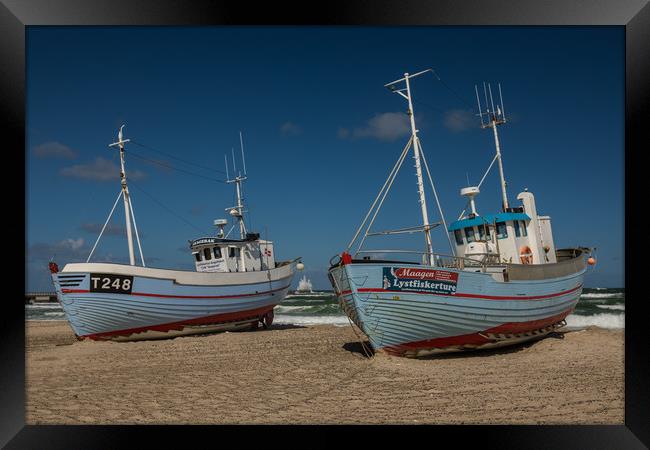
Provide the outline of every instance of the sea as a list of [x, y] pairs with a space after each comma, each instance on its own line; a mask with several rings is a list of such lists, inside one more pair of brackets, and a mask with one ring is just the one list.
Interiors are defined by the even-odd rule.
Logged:
[[[287, 295], [281, 304], [274, 309], [274, 323], [302, 325], [331, 324], [337, 326], [349, 326], [349, 321], [340, 308], [332, 291], [321, 291], [306, 293], [295, 293]], [[625, 321], [625, 288], [585, 288], [574, 313], [567, 317], [567, 328], [578, 329], [594, 326], [607, 329], [623, 329]], [[25, 305], [26, 320], [65, 320], [65, 316], [59, 304], [55, 303], [38, 303], [31, 305]]]

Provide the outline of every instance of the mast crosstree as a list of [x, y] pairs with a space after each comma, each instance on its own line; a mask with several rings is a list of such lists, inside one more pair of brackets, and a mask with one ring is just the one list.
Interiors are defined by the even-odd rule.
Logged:
[[[409, 117], [411, 132], [410, 138], [383, 186], [372, 205], [365, 218], [346, 250], [350, 249], [364, 227], [373, 210], [375, 211], [357, 250], [358, 254], [367, 236], [391, 234], [420, 231], [424, 232], [427, 262], [431, 267], [435, 265], [431, 235], [430, 230], [442, 223], [445, 227], [445, 232], [449, 241], [451, 250], [455, 255], [455, 249], [446, 230], [447, 227], [442, 210], [421, 145], [415, 120], [410, 83], [411, 79], [434, 70], [428, 69], [414, 74], [405, 73], [404, 77], [383, 86], [407, 100], [408, 104], [407, 113]], [[377, 233], [370, 233], [370, 229], [397, 174], [407, 154], [412, 147], [414, 156], [418, 194], [422, 217], [422, 226], [390, 231], [385, 231]], [[426, 197], [424, 190], [424, 181], [422, 163], [424, 164], [436, 201], [442, 222], [431, 224], [429, 221]], [[398, 88], [398, 84], [404, 82], [404, 87]]]
[[[477, 85], [475, 89], [481, 123], [481, 128], [492, 128], [494, 136], [496, 150], [496, 154], [495, 158], [498, 163], [499, 173], [501, 186], [502, 202], [502, 207], [503, 211], [508, 211], [509, 205], [506, 188], [507, 185], [505, 180], [497, 126], [507, 123], [504, 110], [500, 83], [498, 84], [499, 90], [499, 97], [500, 103], [495, 107], [491, 88], [491, 84], [483, 83], [486, 110], [483, 112], [480, 102]], [[487, 115], [487, 121], [485, 124], [482, 117]], [[490, 101], [488, 104], [488, 92]]]
[[120, 162], [120, 178], [121, 190], [97, 239], [87, 259], [87, 263], [92, 256], [97, 245], [102, 236], [105, 229], [108, 224], [118, 202], [120, 197], [124, 200], [125, 218], [130, 265], [135, 265], [135, 260], [131, 222], [133, 222], [133, 227], [135, 231], [136, 238], [141, 260], [142, 266], [146, 267], [144, 259], [132, 205], [130, 194], [128, 189], [125, 165], [125, 148], [124, 144], [130, 142], [130, 139], [123, 139], [123, 129], [126, 125], [122, 125], [118, 132], [118, 141], [108, 145], [111, 147], [119, 146]]
[[232, 151], [234, 178], [230, 179], [228, 171], [227, 155], [225, 158], [227, 177], [226, 183], [235, 183], [236, 187], [237, 204], [234, 207], [226, 208], [225, 211], [238, 220], [240, 231], [240, 238], [244, 240], [247, 232], [243, 218], [244, 208], [241, 185], [247, 178], [242, 134], [240, 131], [240, 144], [241, 148], [242, 162], [244, 169], [244, 176], [241, 172], [237, 173], [234, 152], [234, 148]]

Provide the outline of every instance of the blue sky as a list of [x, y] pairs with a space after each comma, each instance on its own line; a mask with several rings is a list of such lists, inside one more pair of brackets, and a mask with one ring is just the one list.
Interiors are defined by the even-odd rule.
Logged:
[[[510, 202], [526, 187], [536, 195], [539, 214], [551, 215], [556, 246], [597, 246], [598, 265], [587, 277], [586, 286], [624, 286], [624, 28], [613, 27], [27, 27], [26, 241], [28, 290], [52, 290], [46, 264], [53, 255], [59, 264], [85, 260], [119, 191], [117, 153], [107, 145], [115, 141], [119, 126], [126, 123], [125, 136], [142, 145], [127, 145], [127, 172], [144, 253], [149, 266], [188, 269], [193, 265], [186, 241], [213, 232], [212, 222], [233, 202], [233, 187], [214, 180], [224, 180], [224, 155], [239, 147], [239, 130], [243, 131], [249, 179], [244, 187], [251, 228], [275, 241], [278, 258], [302, 257], [315, 288], [330, 288], [325, 274], [330, 256], [341, 252], [353, 235], [409, 136], [405, 101], [382, 86], [408, 72], [434, 68], [444, 83], [429, 74], [413, 80], [414, 107], [423, 146], [448, 222], [465, 207], [458, 189], [479, 181], [495, 152], [491, 130], [481, 130], [475, 113], [474, 83], [501, 82], [509, 123], [499, 129]], [[374, 228], [417, 225], [421, 220], [412, 163], [406, 162]], [[94, 260], [127, 261], [122, 205], [117, 208], [109, 232], [100, 242]], [[479, 213], [497, 213], [500, 203], [497, 171], [493, 169], [476, 200]], [[448, 253], [447, 239], [440, 229], [433, 235], [436, 250]], [[431, 221], [439, 221], [433, 198], [429, 195]], [[412, 248], [421, 247], [421, 236], [406, 242]]]

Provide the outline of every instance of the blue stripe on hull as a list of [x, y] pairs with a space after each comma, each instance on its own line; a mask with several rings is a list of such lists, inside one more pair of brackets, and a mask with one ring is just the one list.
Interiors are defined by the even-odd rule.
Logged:
[[[133, 292], [151, 294], [151, 295], [96, 293], [89, 292], [89, 278], [86, 273], [85, 280], [77, 287], [62, 288], [83, 291], [64, 293], [55, 278], [55, 284], [58, 299], [75, 334], [83, 336], [199, 319], [203, 317], [273, 307], [281, 302], [287, 294], [293, 275], [275, 281], [256, 284], [227, 286], [184, 286], [176, 285], [170, 290], [171, 281], [148, 278], [134, 277], [133, 284]], [[180, 297], [172, 297], [168, 295], [177, 295]], [[199, 296], [213, 298], [196, 298]]]
[[[382, 291], [382, 264], [355, 264], [334, 268], [330, 274], [335, 289], [339, 293], [339, 302], [343, 310], [367, 336], [375, 349], [397, 346], [408, 343], [473, 334], [509, 323], [536, 321], [559, 315], [575, 308], [582, 290], [583, 272], [567, 277], [549, 280], [524, 282], [520, 281], [498, 282], [488, 274], [445, 269], [445, 271], [458, 273], [457, 292], [458, 296], [401, 291], [363, 292], [363, 289]], [[511, 300], [462, 297], [462, 294], [509, 297], [537, 297], [551, 295], [569, 291], [565, 294], [548, 298]], [[412, 266], [421, 269], [427, 269], [422, 266]]]

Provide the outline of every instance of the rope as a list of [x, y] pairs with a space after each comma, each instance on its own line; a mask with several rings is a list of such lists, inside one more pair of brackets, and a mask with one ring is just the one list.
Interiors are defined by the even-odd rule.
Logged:
[[373, 203], [367, 213], [362, 223], [355, 234], [353, 238], [350, 242], [346, 248], [346, 252], [350, 249], [358, 237], [359, 234], [363, 228], [367, 220], [374, 208], [381, 195], [393, 174], [396, 168], [399, 163], [403, 158], [405, 154], [408, 150], [412, 142], [412, 137], [411, 137], [404, 148], [402, 153], [394, 166], [384, 184], [377, 195]]
[[365, 344], [357, 332], [354, 326], [354, 325], [348, 315], [346, 313], [346, 316], [349, 322], [351, 327], [357, 338], [362, 348], [365, 355], [368, 359], [372, 359], [372, 355], [367, 351]]
[[132, 201], [129, 193], [129, 201], [128, 201], [132, 219], [133, 221], [136, 237], [137, 242], [143, 268], [144, 267], [146, 267], [145, 263], [141, 246], [141, 244], [138, 231], [135, 217], [132, 205]]
[[[477, 187], [480, 188], [480, 187], [491, 169], [498, 157], [496, 154], [492, 161], [485, 173], [481, 179]], [[467, 209], [467, 205], [461, 213], [458, 219], [459, 220], [462, 218]], [[469, 204], [469, 200], [468, 203], [466, 204]]]
[[217, 172], [220, 173], [225, 174], [225, 172], [220, 170], [205, 166], [204, 166], [182, 159], [168, 153], [158, 150], [132, 140], [130, 142], [143, 148], [159, 153], [171, 158], [192, 166], [213, 172]]
[[[375, 210], [375, 212], [366, 230], [365, 234], [360, 243], [357, 249], [357, 253], [360, 251], [377, 216], [390, 189], [401, 167], [411, 145], [408, 145], [403, 152], [396, 168], [393, 173], [389, 183], [384, 192], [381, 200], [379, 204]], [[410, 143], [414, 140], [410, 139], [408, 143]]]
[[434, 184], [431, 176], [426, 158], [422, 149], [421, 144], [418, 137], [418, 144], [420, 147], [421, 153], [424, 163], [425, 167], [434, 195], [441, 217], [445, 231], [444, 231], [448, 239], [452, 253], [456, 257], [455, 249], [452, 243], [450, 235], [447, 230], [447, 226], [443, 212], [440, 204]]
[[198, 177], [203, 178], [207, 180], [226, 184], [226, 181], [204, 176], [195, 172], [192, 172], [182, 169], [154, 160], [141, 156], [135, 153], [131, 152], [130, 155], [139, 159], [155, 164], [174, 170]]
[[181, 220], [185, 223], [201, 233], [205, 234], [209, 234], [204, 230], [200, 228], [188, 221], [184, 218], [167, 207], [159, 201], [157, 200], [150, 194], [145, 191], [140, 187], [136, 185], [131, 181], [130, 184], [137, 189], [146, 195], [156, 203], [164, 209]]
[[96, 247], [107, 225], [121, 196], [123, 195], [123, 192], [120, 188], [120, 191], [105, 223], [88, 257], [86, 262], [88, 263], [93, 254]]
[[443, 86], [451, 92], [459, 99], [473, 110], [474, 110], [474, 106], [468, 102], [454, 90], [445, 83], [433, 69], [432, 72], [437, 79], [439, 81], [440, 81]]

